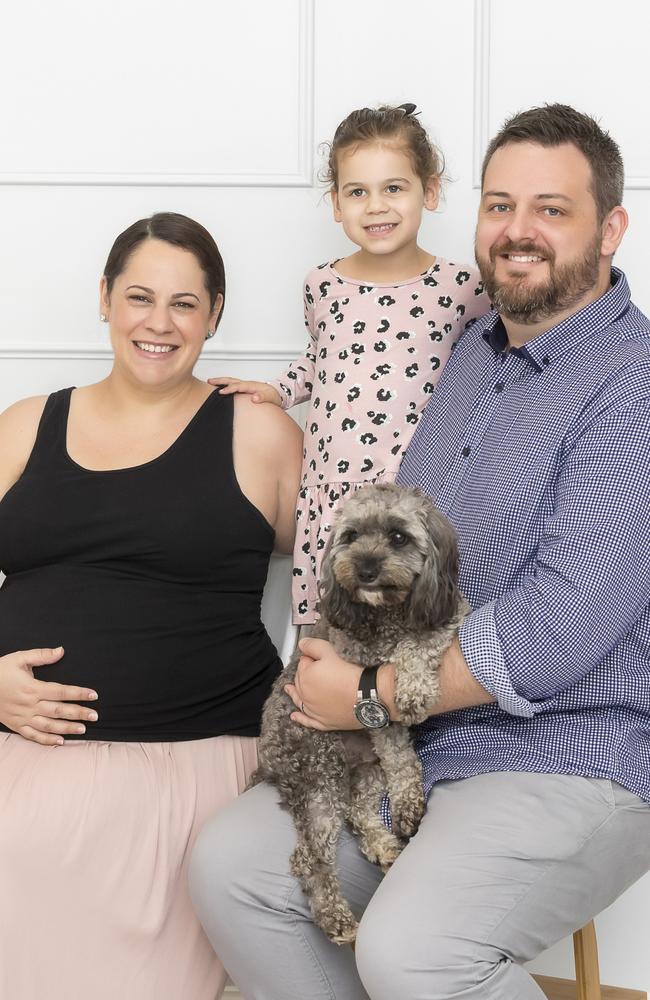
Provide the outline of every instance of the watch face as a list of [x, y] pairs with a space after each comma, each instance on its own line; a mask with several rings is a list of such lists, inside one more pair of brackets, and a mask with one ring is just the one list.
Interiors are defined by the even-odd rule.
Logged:
[[357, 719], [367, 728], [373, 729], [386, 727], [390, 720], [389, 712], [383, 704], [373, 699], [365, 699], [356, 703], [355, 708], [355, 714]]

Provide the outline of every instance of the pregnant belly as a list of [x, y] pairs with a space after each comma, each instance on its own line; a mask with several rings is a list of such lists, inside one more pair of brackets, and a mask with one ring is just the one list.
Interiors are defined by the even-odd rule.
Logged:
[[197, 719], [221, 714], [230, 701], [234, 706], [248, 692], [262, 684], [276, 655], [259, 619], [258, 601], [250, 595], [223, 595], [208, 588], [128, 577], [88, 568], [51, 567], [8, 577], [0, 591], [0, 656], [24, 648], [64, 646], [65, 654], [57, 664], [34, 671], [38, 679], [91, 687], [97, 690], [99, 722], [92, 727], [95, 739], [109, 732], [113, 738], [131, 738], [130, 734], [150, 731], [182, 733], [185, 726], [190, 739], [195, 731]]

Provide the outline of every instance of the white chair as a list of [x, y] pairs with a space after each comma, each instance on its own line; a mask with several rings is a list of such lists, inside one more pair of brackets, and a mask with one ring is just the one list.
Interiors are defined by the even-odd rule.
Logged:
[[298, 637], [298, 628], [292, 624], [291, 592], [292, 572], [292, 556], [273, 554], [270, 560], [268, 573], [261, 606], [261, 618], [283, 664], [287, 663], [294, 651]]

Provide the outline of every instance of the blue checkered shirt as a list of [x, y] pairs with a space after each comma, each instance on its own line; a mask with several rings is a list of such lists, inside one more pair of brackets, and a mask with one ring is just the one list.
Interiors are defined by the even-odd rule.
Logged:
[[650, 802], [650, 321], [632, 304], [625, 275], [613, 268], [611, 287], [605, 295], [519, 349], [507, 350], [506, 331], [494, 311], [479, 320], [463, 335], [425, 412], [402, 463], [398, 482], [423, 489], [452, 521], [459, 538], [461, 588], [474, 610], [460, 628], [460, 643], [471, 672], [497, 703], [437, 715], [415, 730], [428, 793], [435, 782], [495, 771], [553, 772], [611, 778]]

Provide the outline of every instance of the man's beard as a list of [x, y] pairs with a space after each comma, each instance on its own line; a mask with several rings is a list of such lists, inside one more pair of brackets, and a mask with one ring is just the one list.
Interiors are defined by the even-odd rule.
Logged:
[[[476, 258], [486, 292], [497, 311], [507, 319], [526, 325], [535, 324], [567, 310], [579, 303], [583, 296], [598, 284], [601, 246], [600, 236], [596, 234], [581, 256], [568, 263], [556, 266], [554, 253], [548, 250], [543, 251], [530, 242], [514, 243], [508, 240], [490, 249], [489, 257], [480, 257], [475, 248]], [[503, 254], [516, 254], [541, 256], [547, 261], [550, 273], [546, 283], [528, 283], [529, 276], [527, 272], [500, 282], [496, 278], [496, 258]], [[511, 268], [516, 269], [518, 264], [511, 262]]]

